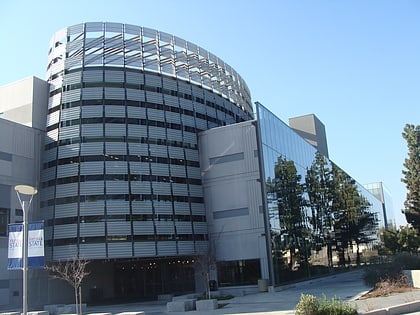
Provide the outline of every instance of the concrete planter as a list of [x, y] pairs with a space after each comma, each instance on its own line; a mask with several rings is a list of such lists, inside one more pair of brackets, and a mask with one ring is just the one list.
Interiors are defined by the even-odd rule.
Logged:
[[177, 300], [170, 302], [167, 303], [167, 311], [170, 312], [182, 312], [194, 310], [196, 309], [196, 299], [186, 299], [182, 300]]
[[196, 301], [196, 310], [199, 311], [203, 311], [214, 310], [218, 308], [218, 301], [215, 299], [210, 299], [206, 300], [202, 300]]
[[403, 270], [403, 274], [407, 277], [408, 283], [412, 285], [412, 286], [416, 288], [420, 288], [420, 270]]

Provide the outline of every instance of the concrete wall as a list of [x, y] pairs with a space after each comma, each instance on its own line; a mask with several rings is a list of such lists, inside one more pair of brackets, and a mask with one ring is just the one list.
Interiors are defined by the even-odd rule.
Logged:
[[215, 244], [215, 254], [218, 261], [230, 261], [250, 259], [260, 259], [262, 268], [262, 277], [267, 279], [266, 256], [264, 230], [264, 220], [262, 210], [262, 204], [260, 178], [255, 128], [252, 121], [213, 129], [201, 133], [199, 137], [200, 159], [207, 219], [209, 228], [210, 242]]
[[45, 129], [45, 121], [48, 104], [48, 83], [45, 81], [35, 77], [29, 77], [0, 87], [0, 113], [2, 113], [2, 118], [21, 124], [43, 130]]
[[[43, 132], [26, 126], [3, 119], [0, 119], [0, 150], [1, 154], [0, 163], [0, 207], [9, 209], [9, 223], [21, 222], [23, 218], [21, 214], [15, 209], [22, 209], [13, 186], [23, 184], [38, 187], [41, 162], [40, 147], [42, 144]], [[8, 242], [7, 236], [0, 236], [0, 308], [20, 308], [22, 303], [22, 271], [11, 271], [7, 270]], [[43, 298], [44, 291], [41, 284], [40, 275], [35, 271], [30, 271], [28, 280], [29, 290], [33, 290], [28, 301], [29, 305], [38, 305]], [[30, 221], [35, 220], [39, 218], [39, 197], [37, 194], [33, 200], [29, 214]]]

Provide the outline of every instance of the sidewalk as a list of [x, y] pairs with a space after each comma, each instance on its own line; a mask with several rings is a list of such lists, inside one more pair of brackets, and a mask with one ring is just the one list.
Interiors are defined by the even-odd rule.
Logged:
[[[325, 295], [327, 299], [336, 298], [348, 302], [353, 305], [358, 309], [359, 314], [402, 314], [410, 312], [420, 311], [420, 290], [397, 294], [387, 297], [372, 298], [363, 300], [357, 300], [355, 299], [370, 289], [363, 282], [363, 270], [357, 270], [349, 272], [312, 280], [277, 288], [277, 292], [266, 292], [246, 295], [223, 301], [219, 301], [219, 305], [223, 303], [225, 306], [216, 310], [209, 311], [167, 312], [166, 303], [158, 302], [135, 303], [127, 304], [88, 307], [87, 313], [95, 313], [106, 312], [114, 314], [121, 312], [140, 311], [144, 311], [147, 315], [151, 314], [158, 315], [178, 315], [187, 313], [190, 315], [213, 315], [230, 314], [279, 315], [294, 314], [295, 307], [299, 301], [301, 294], [310, 294], [321, 298]], [[412, 308], [397, 308], [387, 313], [385, 311], [372, 313], [372, 311], [390, 307], [399, 305], [410, 305]]]

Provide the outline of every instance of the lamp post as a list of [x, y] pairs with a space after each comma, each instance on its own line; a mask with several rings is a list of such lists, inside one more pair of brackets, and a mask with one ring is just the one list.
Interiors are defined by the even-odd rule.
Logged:
[[25, 185], [18, 185], [14, 187], [23, 211], [23, 242], [22, 246], [23, 274], [23, 291], [22, 295], [23, 301], [23, 315], [27, 315], [27, 305], [28, 307], [27, 298], [28, 262], [28, 214], [29, 210], [33, 197], [37, 193], [37, 189], [31, 186]]

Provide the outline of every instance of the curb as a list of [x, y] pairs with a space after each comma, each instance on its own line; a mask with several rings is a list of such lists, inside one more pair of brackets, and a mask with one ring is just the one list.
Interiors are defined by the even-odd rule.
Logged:
[[396, 315], [420, 311], [420, 301], [413, 301], [415, 302], [411, 302], [397, 305], [386, 308], [379, 309], [367, 312], [361, 313], [359, 314], [368, 315]]

